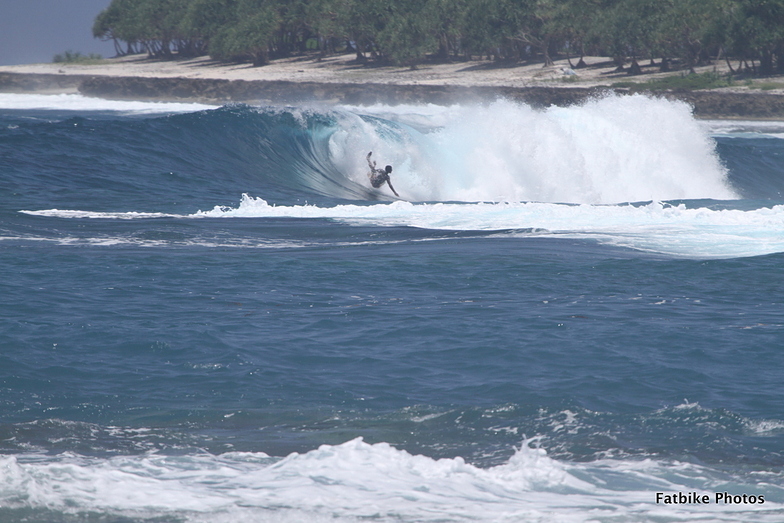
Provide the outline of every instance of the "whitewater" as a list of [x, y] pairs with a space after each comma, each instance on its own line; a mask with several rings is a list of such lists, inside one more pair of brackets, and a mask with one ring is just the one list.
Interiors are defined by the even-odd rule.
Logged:
[[[450, 203], [413, 205], [401, 202], [373, 206], [341, 205], [325, 208], [312, 205], [278, 206], [244, 193], [238, 209], [220, 205], [196, 216], [329, 218], [354, 223], [456, 230], [520, 230], [594, 238], [603, 242], [671, 255], [706, 257], [752, 256], [782, 251], [782, 208], [730, 209], [702, 205], [694, 210], [676, 200], [739, 200], [739, 192], [732, 188], [707, 132], [691, 115], [688, 105], [638, 96], [597, 99], [576, 108], [554, 108], [539, 112], [527, 106], [500, 101], [485, 107], [374, 107], [367, 110], [372, 116], [360, 117], [346, 108], [330, 114], [341, 126], [327, 138], [308, 145], [305, 157], [290, 160], [299, 184], [334, 197], [352, 198], [365, 191], [365, 196], [389, 200], [390, 194], [366, 192], [364, 157], [355, 151], [372, 150], [396, 166], [395, 177], [403, 188], [402, 199], [408, 202], [482, 202], [472, 206]], [[62, 106], [105, 110], [111, 103], [120, 111], [134, 110], [142, 114], [167, 110], [171, 112], [204, 109], [205, 105], [97, 101], [79, 98]], [[24, 212], [65, 217], [104, 217], [125, 218], [162, 217], [166, 214], [131, 211], [107, 213], [56, 209]], [[304, 127], [313, 109], [296, 110], [292, 116]], [[30, 103], [51, 107], [35, 98], [9, 105], [26, 109]]]
[[[784, 151], [784, 122], [698, 121], [687, 104], [644, 95], [601, 97], [574, 107], [539, 109], [501, 99], [478, 105], [256, 106], [107, 101], [74, 95], [0, 95], [0, 265], [3, 275], [0, 323], [0, 521], [256, 522], [318, 521], [497, 522], [781, 521], [784, 516], [784, 424], [781, 382], [784, 341], [781, 308], [784, 201], [780, 159]], [[367, 152], [389, 165], [399, 197], [368, 184]], [[708, 503], [657, 503], [657, 493], [707, 495]]]

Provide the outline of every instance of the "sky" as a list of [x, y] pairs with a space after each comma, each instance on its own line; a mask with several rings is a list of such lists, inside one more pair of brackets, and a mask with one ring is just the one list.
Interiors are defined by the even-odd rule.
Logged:
[[106, 57], [115, 56], [113, 42], [103, 42], [92, 37], [92, 27], [95, 17], [110, 4], [111, 0], [0, 0], [0, 65], [12, 65], [30, 63], [52, 62], [53, 57], [68, 50], [85, 54], [96, 53]]

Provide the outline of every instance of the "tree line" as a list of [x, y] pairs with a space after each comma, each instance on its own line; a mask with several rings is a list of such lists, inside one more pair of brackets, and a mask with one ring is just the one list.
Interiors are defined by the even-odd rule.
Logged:
[[676, 63], [688, 69], [713, 60], [726, 60], [732, 72], [740, 71], [763, 75], [784, 72], [784, 0], [115, 0], [97, 16], [93, 28], [94, 37], [113, 41], [118, 55], [146, 52], [152, 57], [198, 56], [207, 54], [219, 61], [248, 61], [263, 66], [269, 59], [316, 51], [322, 56], [342, 52], [354, 52], [358, 60], [370, 60], [414, 67], [427, 60], [443, 61], [485, 58], [513, 62], [539, 60], [550, 66], [555, 58], [566, 57], [575, 68], [584, 65], [583, 56], [611, 56], [620, 69], [633, 74], [641, 72], [640, 63], [646, 59], [666, 71]]

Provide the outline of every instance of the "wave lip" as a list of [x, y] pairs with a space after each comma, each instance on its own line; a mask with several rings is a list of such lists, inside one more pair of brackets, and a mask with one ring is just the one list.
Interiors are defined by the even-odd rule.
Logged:
[[[347, 200], [395, 200], [389, 188], [373, 189], [368, 184], [366, 154], [370, 150], [380, 165], [393, 165], [392, 182], [404, 200], [420, 202], [526, 202], [606, 204], [683, 199], [733, 200], [738, 198], [716, 153], [716, 146], [707, 129], [696, 122], [687, 104], [639, 95], [604, 97], [573, 107], [536, 110], [524, 104], [500, 100], [484, 106], [369, 108], [284, 108], [231, 105], [220, 108], [198, 104], [107, 101], [75, 95], [0, 95], [0, 108], [53, 109], [83, 111], [123, 111], [134, 114], [194, 113], [147, 119], [141, 124], [131, 126], [113, 121], [98, 127], [120, 132], [123, 140], [147, 142], [153, 132], [162, 158], [179, 154], [193, 155], [193, 161], [208, 166], [211, 174], [227, 169], [240, 170], [242, 184], [237, 193], [259, 186]], [[196, 167], [183, 158], [191, 172]], [[149, 155], [148, 149], [137, 153]]]

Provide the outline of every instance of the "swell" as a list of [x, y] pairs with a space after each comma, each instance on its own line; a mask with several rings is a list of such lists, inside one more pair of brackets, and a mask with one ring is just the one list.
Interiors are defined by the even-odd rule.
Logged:
[[0, 144], [6, 150], [0, 161], [3, 188], [7, 190], [1, 204], [10, 211], [41, 206], [99, 211], [122, 210], [157, 212], [190, 211], [235, 200], [244, 191], [267, 195], [272, 201], [294, 202], [324, 193], [337, 198], [370, 199], [367, 189], [346, 179], [328, 160], [324, 136], [331, 133], [333, 120], [329, 113], [296, 114], [290, 111], [259, 110], [245, 106], [227, 106], [215, 110], [151, 117], [79, 112], [55, 119], [43, 113], [4, 116], [0, 128]]
[[12, 146], [2, 162], [8, 187], [23, 203], [14, 208], [36, 208], [35, 201], [46, 201], [48, 207], [90, 210], [128, 210], [162, 212], [202, 209], [235, 201], [242, 192], [281, 204], [395, 199], [387, 189], [372, 190], [367, 182], [365, 156], [371, 149], [380, 163], [394, 165], [392, 179], [402, 198], [411, 201], [526, 201], [601, 204], [657, 200], [776, 198], [782, 189], [775, 167], [782, 140], [768, 140], [766, 147], [741, 138], [714, 138], [696, 122], [685, 104], [641, 96], [594, 99], [578, 107], [536, 110], [521, 104], [501, 100], [486, 106], [338, 108], [256, 108], [240, 105], [158, 117], [103, 116], [90, 113], [59, 120], [9, 118], [0, 130], [0, 142]]
[[[68, 416], [63, 408], [48, 409], [60, 417], [47, 417], [46, 412], [33, 419], [32, 412], [26, 416], [30, 421], [0, 423], [2, 454], [45, 453], [74, 453], [96, 457], [153, 452], [221, 453], [226, 451], [263, 452], [276, 456], [312, 450], [325, 441], [341, 441], [332, 435], [364, 434], [370, 441], [384, 441], [413, 454], [421, 454], [436, 459], [460, 457], [476, 466], [489, 467], [505, 463], [523, 439], [534, 436], [552, 458], [569, 462], [593, 462], [610, 457], [618, 459], [680, 459], [716, 467], [751, 466], [765, 471], [784, 467], [781, 445], [784, 440], [784, 421], [780, 419], [750, 418], [723, 408], [708, 409], [689, 402], [654, 410], [624, 413], [594, 411], [563, 400], [559, 405], [509, 403], [486, 407], [414, 405], [394, 410], [289, 406], [279, 403], [274, 407], [249, 409], [230, 406], [198, 410], [146, 406], [104, 413], [98, 404], [82, 404]], [[265, 432], [260, 441], [258, 430]]]
[[730, 174], [730, 180], [743, 198], [753, 200], [770, 200], [778, 202], [784, 201], [784, 179], [781, 175], [782, 170], [781, 163], [784, 156], [784, 139], [778, 137], [748, 134], [742, 137], [734, 137], [722, 136], [717, 137], [717, 151]]

